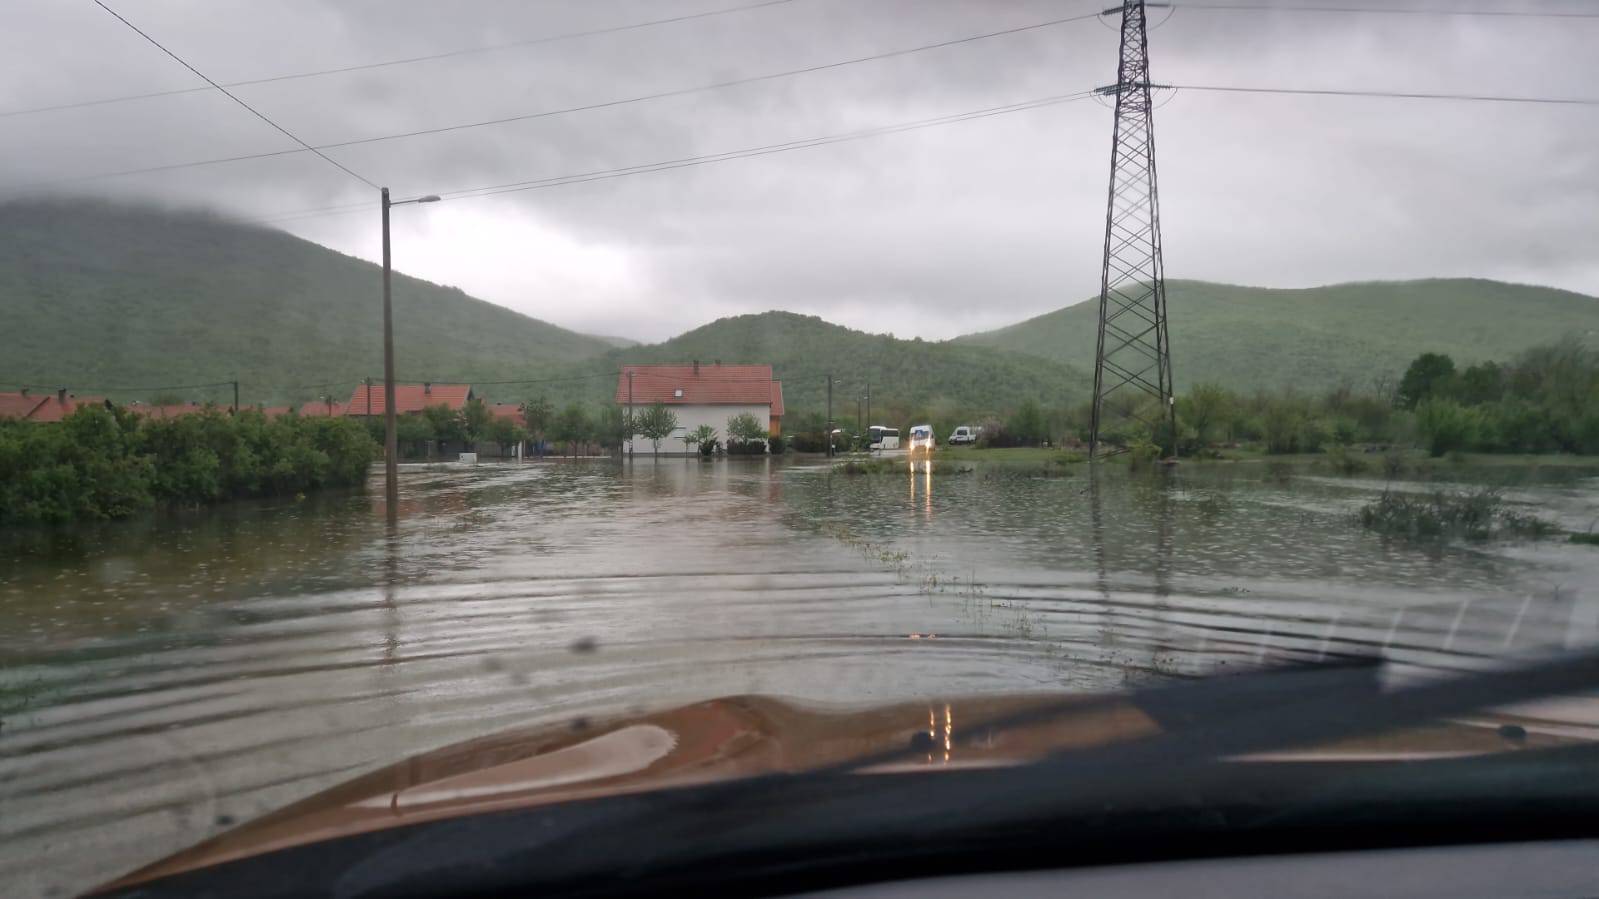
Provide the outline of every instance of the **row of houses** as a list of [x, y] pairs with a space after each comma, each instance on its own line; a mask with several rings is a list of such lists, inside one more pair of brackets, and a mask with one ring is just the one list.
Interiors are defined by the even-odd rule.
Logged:
[[[101, 396], [81, 396], [63, 389], [53, 393], [37, 394], [25, 389], [18, 392], [0, 392], [0, 417], [39, 422], [58, 422], [84, 406], [113, 406], [112, 400]], [[121, 405], [126, 409], [150, 418], [174, 418], [203, 411], [207, 406], [192, 402], [176, 404], [151, 404], [134, 402]], [[304, 404], [298, 411], [300, 416], [320, 417], [345, 415], [346, 403], [313, 402]], [[293, 410], [291, 406], [266, 406], [257, 409], [270, 418], [288, 414]]]
[[[780, 435], [784, 405], [781, 381], [774, 379], [771, 365], [728, 365], [694, 362], [684, 365], [625, 365], [619, 373], [613, 400], [627, 412], [639, 413], [658, 403], [672, 408], [679, 426], [660, 444], [661, 452], [686, 453], [693, 449], [683, 438], [703, 424], [724, 433], [728, 419], [743, 412], [754, 416], [772, 437]], [[0, 416], [47, 423], [61, 420], [83, 405], [110, 405], [104, 396], [78, 396], [66, 390], [36, 394], [25, 389], [14, 393], [0, 393]], [[386, 413], [385, 391], [381, 384], [364, 384], [355, 388], [347, 402], [327, 399], [305, 403], [296, 409], [290, 406], [261, 407], [260, 411], [270, 417], [295, 413], [304, 417], [379, 417]], [[471, 384], [396, 384], [395, 411], [398, 415], [420, 414], [425, 408], [441, 406], [458, 412], [477, 396]], [[138, 414], [165, 419], [195, 413], [206, 407], [197, 404], [157, 405], [133, 403], [125, 406]], [[516, 403], [484, 402], [491, 415], [522, 424], [522, 408]], [[637, 435], [626, 449], [652, 451], [654, 445]]]

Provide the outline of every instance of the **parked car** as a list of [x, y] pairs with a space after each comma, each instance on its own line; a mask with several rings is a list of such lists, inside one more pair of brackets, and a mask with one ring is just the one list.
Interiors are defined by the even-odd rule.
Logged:
[[913, 425], [909, 432], [909, 450], [914, 453], [918, 450], [932, 451], [937, 445], [932, 426], [927, 424]]
[[952, 446], [974, 444], [981, 429], [970, 426], [957, 426], [948, 439], [948, 444]]

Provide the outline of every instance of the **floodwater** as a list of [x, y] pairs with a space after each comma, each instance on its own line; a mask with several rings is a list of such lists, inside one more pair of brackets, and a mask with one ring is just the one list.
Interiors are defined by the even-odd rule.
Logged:
[[[1384, 482], [1261, 465], [1188, 464], [1171, 471], [1075, 470], [1067, 477], [994, 469], [846, 476], [816, 461], [643, 459], [630, 463], [587, 461], [403, 469], [399, 528], [388, 531], [376, 482], [373, 491], [205, 510], [51, 534], [6, 534], [0, 546], [0, 893], [15, 896], [70, 894], [381, 764], [505, 727], [655, 707], [737, 692], [847, 703], [996, 691], [1103, 690], [1295, 659], [1378, 653], [1411, 668], [1466, 668], [1498, 655], [1599, 639], [1599, 549], [1554, 540], [1468, 545], [1383, 540], [1353, 523], [1353, 511], [1382, 492]], [[1599, 471], [1559, 467], [1470, 471], [1441, 464], [1438, 476], [1507, 484], [1505, 498], [1573, 530], [1588, 530], [1599, 517]]]

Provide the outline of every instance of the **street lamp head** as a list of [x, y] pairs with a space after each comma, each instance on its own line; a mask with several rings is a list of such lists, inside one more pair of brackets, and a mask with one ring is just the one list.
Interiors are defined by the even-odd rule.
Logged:
[[437, 195], [427, 195], [417, 199], [416, 203], [428, 203], [440, 201], [441, 197]]

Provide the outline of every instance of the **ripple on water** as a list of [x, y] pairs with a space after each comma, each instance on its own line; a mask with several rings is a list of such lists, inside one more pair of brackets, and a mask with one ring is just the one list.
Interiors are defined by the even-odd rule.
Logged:
[[[1318, 477], [1273, 481], [1197, 466], [1166, 477], [840, 477], [820, 466], [674, 459], [630, 464], [566, 463], [406, 471], [400, 529], [388, 534], [367, 495], [328, 495], [301, 503], [251, 504], [89, 530], [87, 537], [7, 547], [0, 579], [0, 804], [0, 875], [25, 895], [54, 886], [75, 892], [159, 855], [398, 757], [495, 730], [744, 692], [866, 703], [916, 696], [1027, 690], [1096, 690], [1276, 662], [1379, 654], [1414, 670], [1462, 669], [1511, 651], [1592, 639], [1598, 551], [1570, 546], [1422, 547], [1383, 541], [1350, 525], [1350, 512], [1376, 489], [1371, 482]], [[1566, 520], [1599, 518], [1593, 483], [1573, 479], [1515, 487], [1514, 500], [1547, 504]]]

